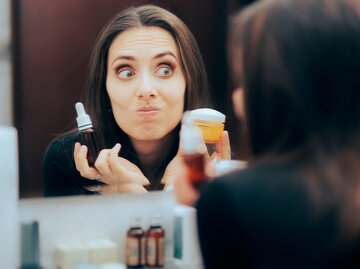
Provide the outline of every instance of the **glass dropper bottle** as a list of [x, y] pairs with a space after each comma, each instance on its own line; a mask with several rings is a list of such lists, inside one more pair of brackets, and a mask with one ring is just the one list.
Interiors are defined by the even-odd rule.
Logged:
[[79, 131], [78, 135], [79, 141], [82, 145], [86, 145], [88, 149], [87, 155], [87, 159], [90, 167], [94, 167], [94, 164], [98, 155], [100, 151], [100, 149], [97, 137], [96, 132], [92, 124], [90, 117], [85, 111], [83, 104], [81, 102], [77, 102], [75, 106], [76, 107], [77, 115], [77, 122]]

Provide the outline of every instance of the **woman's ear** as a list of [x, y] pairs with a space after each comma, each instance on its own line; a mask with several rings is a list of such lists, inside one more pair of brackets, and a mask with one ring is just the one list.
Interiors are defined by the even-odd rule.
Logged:
[[244, 100], [244, 91], [243, 87], [236, 87], [232, 94], [232, 100], [234, 112], [236, 116], [240, 119], [244, 119], [245, 115]]

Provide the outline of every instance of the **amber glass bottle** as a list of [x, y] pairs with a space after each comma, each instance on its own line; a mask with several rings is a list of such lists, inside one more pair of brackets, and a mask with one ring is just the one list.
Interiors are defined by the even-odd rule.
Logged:
[[142, 268], [145, 264], [145, 233], [140, 224], [141, 220], [140, 218], [133, 218], [130, 228], [127, 232], [126, 243], [126, 263], [128, 268]]
[[150, 227], [147, 231], [146, 236], [146, 265], [149, 267], [164, 267], [164, 254], [165, 250], [164, 245], [165, 234], [164, 230], [161, 225], [161, 218], [159, 215], [155, 215], [151, 218]]
[[75, 106], [76, 107], [77, 115], [77, 120], [79, 131], [78, 137], [79, 141], [82, 145], [86, 145], [88, 149], [87, 155], [87, 159], [89, 164], [89, 166], [93, 167], [97, 157], [100, 151], [100, 149], [97, 136], [92, 124], [91, 120], [88, 114], [86, 114], [83, 104], [81, 102], [77, 102]]
[[200, 130], [194, 125], [190, 116], [190, 112], [185, 112], [183, 116], [183, 126], [181, 130], [181, 135], [183, 156], [183, 160], [186, 167], [187, 177], [196, 189], [201, 190], [208, 182], [208, 177], [206, 176], [205, 169], [206, 162], [205, 161], [205, 153], [206, 153], [202, 147], [203, 142]]
[[87, 159], [90, 167], [94, 167], [95, 162], [97, 157], [99, 154], [100, 150], [95, 130], [91, 128], [88, 129], [84, 130], [83, 130], [79, 132], [79, 137], [78, 135], [79, 140], [82, 145], [86, 145], [88, 149], [87, 155]]
[[190, 154], [184, 154], [183, 159], [184, 163], [186, 164], [187, 170], [187, 176], [188, 178], [196, 189], [201, 190], [207, 183], [207, 177], [205, 173], [205, 158], [204, 154], [200, 153], [194, 153]]

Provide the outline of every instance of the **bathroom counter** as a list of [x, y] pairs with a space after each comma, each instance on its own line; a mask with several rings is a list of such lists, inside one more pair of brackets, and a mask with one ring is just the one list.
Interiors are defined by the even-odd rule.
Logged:
[[163, 267], [142, 267], [142, 269], [201, 269], [204, 267], [200, 266], [182, 266], [174, 264], [168, 264]]

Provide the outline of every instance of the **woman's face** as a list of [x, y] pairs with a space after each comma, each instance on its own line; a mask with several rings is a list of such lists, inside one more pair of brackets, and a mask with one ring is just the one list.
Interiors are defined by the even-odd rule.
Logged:
[[171, 34], [158, 27], [142, 27], [127, 30], [118, 35], [113, 41], [109, 49], [107, 67], [106, 86], [115, 119], [120, 128], [134, 140], [146, 141], [153, 140], [159, 140], [175, 128], [181, 119], [184, 107], [184, 102], [186, 83], [181, 67], [180, 58], [175, 41]]

